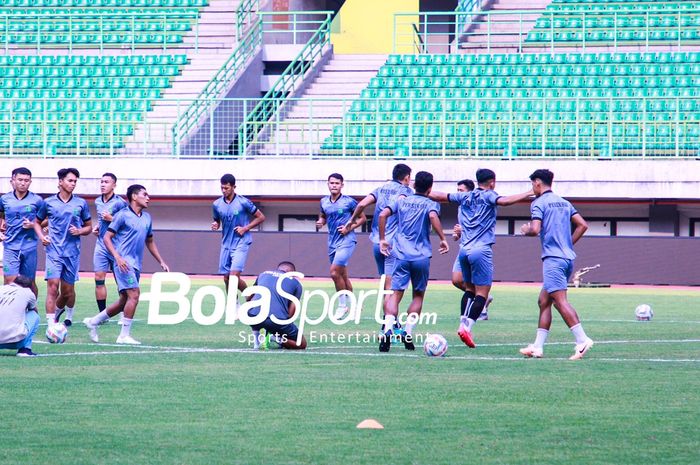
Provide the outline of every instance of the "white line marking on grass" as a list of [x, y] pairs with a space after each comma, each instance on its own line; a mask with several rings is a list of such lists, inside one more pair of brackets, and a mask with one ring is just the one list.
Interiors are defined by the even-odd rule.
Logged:
[[[40, 357], [100, 356], [111, 355], [142, 355], [167, 354], [227, 353], [270, 354], [287, 354], [301, 356], [305, 354], [329, 356], [364, 357], [422, 358], [425, 356], [418, 354], [395, 353], [391, 354], [384, 353], [319, 351], [308, 352], [304, 351], [289, 351], [283, 350], [261, 351], [250, 349], [216, 349], [203, 348], [188, 350], [159, 350], [155, 351], [147, 350], [130, 350], [91, 352], [73, 352], [49, 354], [39, 354]], [[663, 359], [659, 358], [641, 359], [619, 358], [599, 358], [591, 357], [586, 360], [592, 361], [615, 362], [680, 363], [700, 363], [700, 360], [692, 359]], [[530, 359], [524, 357], [469, 356], [468, 356], [447, 356], [443, 360], [486, 361], [526, 361]], [[569, 358], [546, 358], [542, 360], [564, 361]]]

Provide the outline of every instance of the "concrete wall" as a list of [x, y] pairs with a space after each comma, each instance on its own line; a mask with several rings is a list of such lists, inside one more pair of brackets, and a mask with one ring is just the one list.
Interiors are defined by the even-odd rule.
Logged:
[[[691, 259], [700, 257], [700, 240], [689, 238], [618, 238], [584, 237], [577, 246], [577, 268], [601, 264], [600, 268], [586, 275], [584, 281], [629, 284], [700, 285], [700, 276], [697, 272], [697, 260]], [[300, 271], [309, 276], [328, 276], [326, 233], [270, 233], [260, 232], [255, 234], [245, 274], [257, 274], [273, 267], [281, 260], [292, 260]], [[155, 238], [161, 253], [173, 270], [193, 274], [216, 274], [221, 234], [210, 231], [193, 232], [171, 231], [155, 231]], [[494, 251], [496, 281], [541, 282], [540, 244], [538, 239], [518, 236], [498, 236]], [[376, 277], [376, 271], [367, 234], [360, 234], [357, 247], [349, 266], [351, 277]], [[458, 249], [453, 246], [447, 255], [435, 255], [431, 264], [431, 279], [450, 279], [452, 266]], [[83, 238], [83, 252], [81, 258], [81, 271], [90, 271], [94, 236]], [[153, 272], [159, 270], [154, 260], [146, 252], [144, 272]], [[44, 265], [43, 247], [40, 247], [40, 270]], [[434, 235], [432, 244], [437, 248], [437, 241]]]

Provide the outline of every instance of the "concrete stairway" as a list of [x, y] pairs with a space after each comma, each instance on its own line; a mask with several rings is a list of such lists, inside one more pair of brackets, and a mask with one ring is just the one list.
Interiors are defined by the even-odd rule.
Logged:
[[186, 53], [190, 62], [183, 67], [182, 74], [175, 77], [170, 88], [165, 89], [161, 99], [154, 101], [153, 109], [146, 114], [144, 122], [136, 128], [133, 135], [122, 150], [123, 155], [153, 155], [160, 156], [172, 154], [172, 127], [179, 115], [183, 113], [230, 56], [237, 45], [236, 30], [236, 10], [241, 0], [209, 0], [209, 5], [202, 10], [198, 25], [182, 40], [186, 48], [171, 53]]
[[379, 69], [386, 61], [387, 55], [334, 55], [304, 91], [299, 101], [295, 99], [288, 102], [277, 117], [272, 121], [270, 133], [260, 133], [263, 141], [251, 147], [252, 155], [312, 155], [318, 152], [325, 139], [331, 134], [333, 127], [341, 122], [344, 115], [363, 89], [367, 87], [371, 78], [377, 75]]
[[524, 42], [526, 36], [534, 26], [537, 19], [540, 15], [537, 11], [545, 9], [551, 2], [551, 0], [530, 0], [526, 2], [519, 0], [492, 0], [485, 5], [484, 11], [512, 11], [516, 10], [520, 13], [491, 15], [490, 25], [486, 16], [475, 16], [474, 21], [466, 30], [459, 40], [459, 49], [463, 52], [481, 52], [486, 53], [495, 52], [502, 53], [519, 52], [518, 45], [520, 41]]

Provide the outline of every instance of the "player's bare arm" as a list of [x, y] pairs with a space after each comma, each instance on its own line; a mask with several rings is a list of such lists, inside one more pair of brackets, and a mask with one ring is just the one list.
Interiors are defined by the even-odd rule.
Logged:
[[580, 214], [576, 213], [571, 219], [574, 224], [574, 229], [572, 233], [572, 241], [575, 245], [579, 239], [584, 235], [588, 228], [587, 222], [585, 220]]
[[540, 233], [542, 224], [541, 220], [536, 219], [522, 225], [520, 229], [522, 234], [526, 236], [538, 236]]
[[360, 201], [354, 210], [352, 216], [345, 225], [351, 226], [360, 216], [364, 214], [365, 208], [375, 203], [377, 201], [373, 195], [369, 194], [364, 198]]
[[74, 236], [81, 236], [88, 235], [92, 233], [92, 224], [91, 220], [87, 220], [82, 227], [79, 228], [73, 225], [70, 226], [69, 229], [70, 234]]
[[257, 210], [254, 215], [253, 220], [249, 224], [244, 227], [242, 226], [237, 226], [234, 231], [241, 236], [259, 225], [265, 221], [265, 217], [263, 213], [259, 210]]
[[380, 242], [380, 251], [384, 256], [389, 256], [390, 252], [390, 245], [388, 241], [386, 241], [385, 237], [387, 218], [393, 214], [392, 210], [387, 207], [380, 213], [378, 222], [378, 226]]
[[434, 191], [429, 192], [427, 197], [434, 201], [441, 203], [446, 203], [449, 201], [448, 196], [449, 194], [444, 192]]
[[434, 210], [429, 213], [429, 217], [431, 225], [440, 239], [439, 252], [441, 254], [446, 254], [449, 250], [449, 246], [443, 231], [442, 228], [441, 222], [438, 215]]
[[499, 197], [497, 200], [497, 205], [502, 206], [509, 206], [517, 203], [521, 201], [525, 200], [534, 195], [534, 193], [532, 189], [525, 192], [508, 196]]

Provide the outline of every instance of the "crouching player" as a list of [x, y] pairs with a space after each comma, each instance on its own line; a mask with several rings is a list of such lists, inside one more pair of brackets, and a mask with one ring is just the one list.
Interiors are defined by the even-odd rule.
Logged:
[[[306, 349], [308, 343], [302, 334], [299, 344], [297, 340], [299, 333], [298, 327], [293, 323], [284, 323], [285, 320], [290, 320], [294, 317], [296, 310], [294, 302], [280, 294], [278, 289], [282, 289], [287, 294], [301, 298], [303, 288], [301, 283], [296, 278], [283, 276], [287, 273], [296, 271], [294, 264], [284, 260], [278, 266], [276, 270], [263, 272], [258, 276], [254, 285], [267, 288], [271, 296], [268, 316], [263, 322], [252, 326], [253, 334], [258, 334], [261, 329], [265, 329], [267, 333], [264, 340], [260, 346], [261, 349], [272, 348], [297, 349]], [[248, 317], [257, 317], [260, 312], [260, 306], [255, 306], [248, 311]], [[262, 300], [262, 296], [251, 295], [247, 301]], [[273, 315], [278, 322], [272, 320]]]

